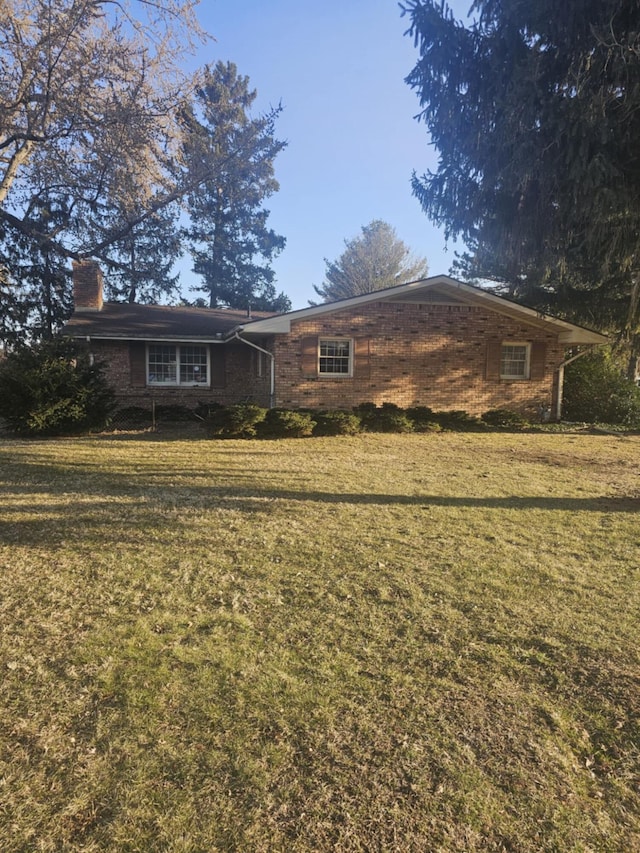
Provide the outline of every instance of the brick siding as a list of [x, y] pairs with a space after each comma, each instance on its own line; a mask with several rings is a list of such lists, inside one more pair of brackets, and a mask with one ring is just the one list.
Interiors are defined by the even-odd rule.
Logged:
[[[557, 366], [563, 361], [564, 349], [555, 335], [479, 306], [379, 302], [362, 306], [355, 311], [335, 312], [316, 319], [293, 323], [290, 335], [276, 336], [276, 405], [286, 407], [349, 408], [363, 402], [391, 402], [403, 407], [426, 405], [435, 410], [462, 409], [475, 416], [494, 408], [507, 408], [535, 414], [540, 406], [551, 406], [554, 401]], [[355, 377], [309, 377], [302, 370], [303, 340], [309, 336], [369, 339], [369, 369], [364, 377], [357, 372]], [[487, 346], [505, 341], [545, 343], [543, 379], [512, 381], [486, 378]]]
[[119, 407], [138, 406], [149, 409], [153, 400], [156, 405], [176, 405], [194, 408], [200, 403], [219, 403], [223, 405], [252, 401], [264, 406], [269, 405], [269, 365], [264, 366], [263, 376], [257, 376], [257, 353], [245, 344], [225, 345], [225, 374], [224, 387], [164, 387], [158, 386], [136, 387], [132, 382], [129, 348], [128, 342], [102, 341], [93, 339], [90, 344], [90, 349], [97, 361], [104, 362], [106, 379], [114, 389]]
[[[276, 356], [276, 386], [275, 405], [290, 408], [350, 408], [362, 402], [391, 402], [403, 407], [426, 405], [435, 410], [462, 409], [475, 416], [494, 408], [510, 408], [534, 416], [541, 406], [554, 406], [558, 367], [565, 353], [556, 336], [537, 327], [478, 306], [379, 302], [292, 324], [291, 334], [275, 335], [270, 344]], [[225, 387], [200, 388], [174, 387], [136, 387], [132, 382], [128, 342], [92, 341], [89, 345], [96, 358], [107, 363], [107, 379], [115, 390], [121, 406], [173, 405], [195, 407], [199, 402], [229, 404], [248, 401], [268, 406], [270, 381], [268, 358], [263, 359], [263, 376], [258, 376], [257, 365], [258, 353], [245, 344], [225, 344]], [[303, 342], [311, 337], [347, 337], [356, 340], [357, 359], [368, 353], [367, 370], [356, 368], [354, 377], [312, 377], [303, 366]], [[506, 341], [544, 344], [544, 364], [540, 379], [513, 380], [487, 379], [487, 351]]]

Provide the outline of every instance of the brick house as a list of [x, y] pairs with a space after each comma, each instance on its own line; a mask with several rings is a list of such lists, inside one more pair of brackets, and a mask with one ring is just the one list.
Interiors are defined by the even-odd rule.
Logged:
[[122, 405], [178, 404], [194, 407], [200, 402], [236, 403], [249, 400], [263, 405], [291, 408], [348, 409], [362, 402], [392, 402], [404, 407], [424, 405], [436, 410], [461, 409], [475, 415], [494, 408], [508, 408], [534, 414], [544, 407], [556, 418], [560, 413], [564, 367], [568, 352], [607, 342], [603, 335], [528, 308], [446, 276], [437, 276], [376, 292], [279, 315], [253, 314], [227, 309], [200, 309], [102, 302], [102, 273], [92, 261], [74, 262], [75, 310], [63, 333], [85, 341], [94, 357], [107, 364], [107, 375]]

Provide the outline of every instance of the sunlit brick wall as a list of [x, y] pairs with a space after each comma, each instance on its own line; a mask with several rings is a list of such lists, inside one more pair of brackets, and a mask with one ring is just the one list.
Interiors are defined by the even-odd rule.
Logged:
[[[565, 352], [556, 337], [537, 328], [476, 306], [379, 302], [362, 307], [356, 312], [333, 313], [324, 317], [294, 324], [290, 336], [278, 335], [276, 342], [276, 404], [285, 407], [349, 408], [361, 402], [391, 402], [403, 407], [426, 405], [435, 410], [461, 409], [476, 415], [493, 408], [507, 408], [535, 413], [539, 406], [552, 406], [554, 392], [555, 371]], [[310, 336], [369, 338], [369, 378], [307, 377], [302, 371], [302, 340]], [[545, 345], [544, 379], [512, 381], [486, 379], [487, 347], [489, 342], [499, 343], [503, 341], [542, 341]]]

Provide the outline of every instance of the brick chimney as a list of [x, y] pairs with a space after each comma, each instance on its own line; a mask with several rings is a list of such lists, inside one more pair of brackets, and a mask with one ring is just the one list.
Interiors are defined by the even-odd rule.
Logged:
[[103, 278], [100, 266], [94, 261], [86, 260], [72, 262], [73, 272], [73, 289], [75, 310], [102, 310], [103, 304]]

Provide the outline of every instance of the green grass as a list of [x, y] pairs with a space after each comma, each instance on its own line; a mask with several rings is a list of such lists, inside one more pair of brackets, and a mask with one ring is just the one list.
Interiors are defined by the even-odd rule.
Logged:
[[219, 851], [400, 851], [616, 852], [640, 848], [639, 486], [640, 438], [605, 435], [501, 434], [432, 434], [256, 442], [172, 440], [155, 436], [0, 442], [0, 848], [4, 851], [213, 853]]

